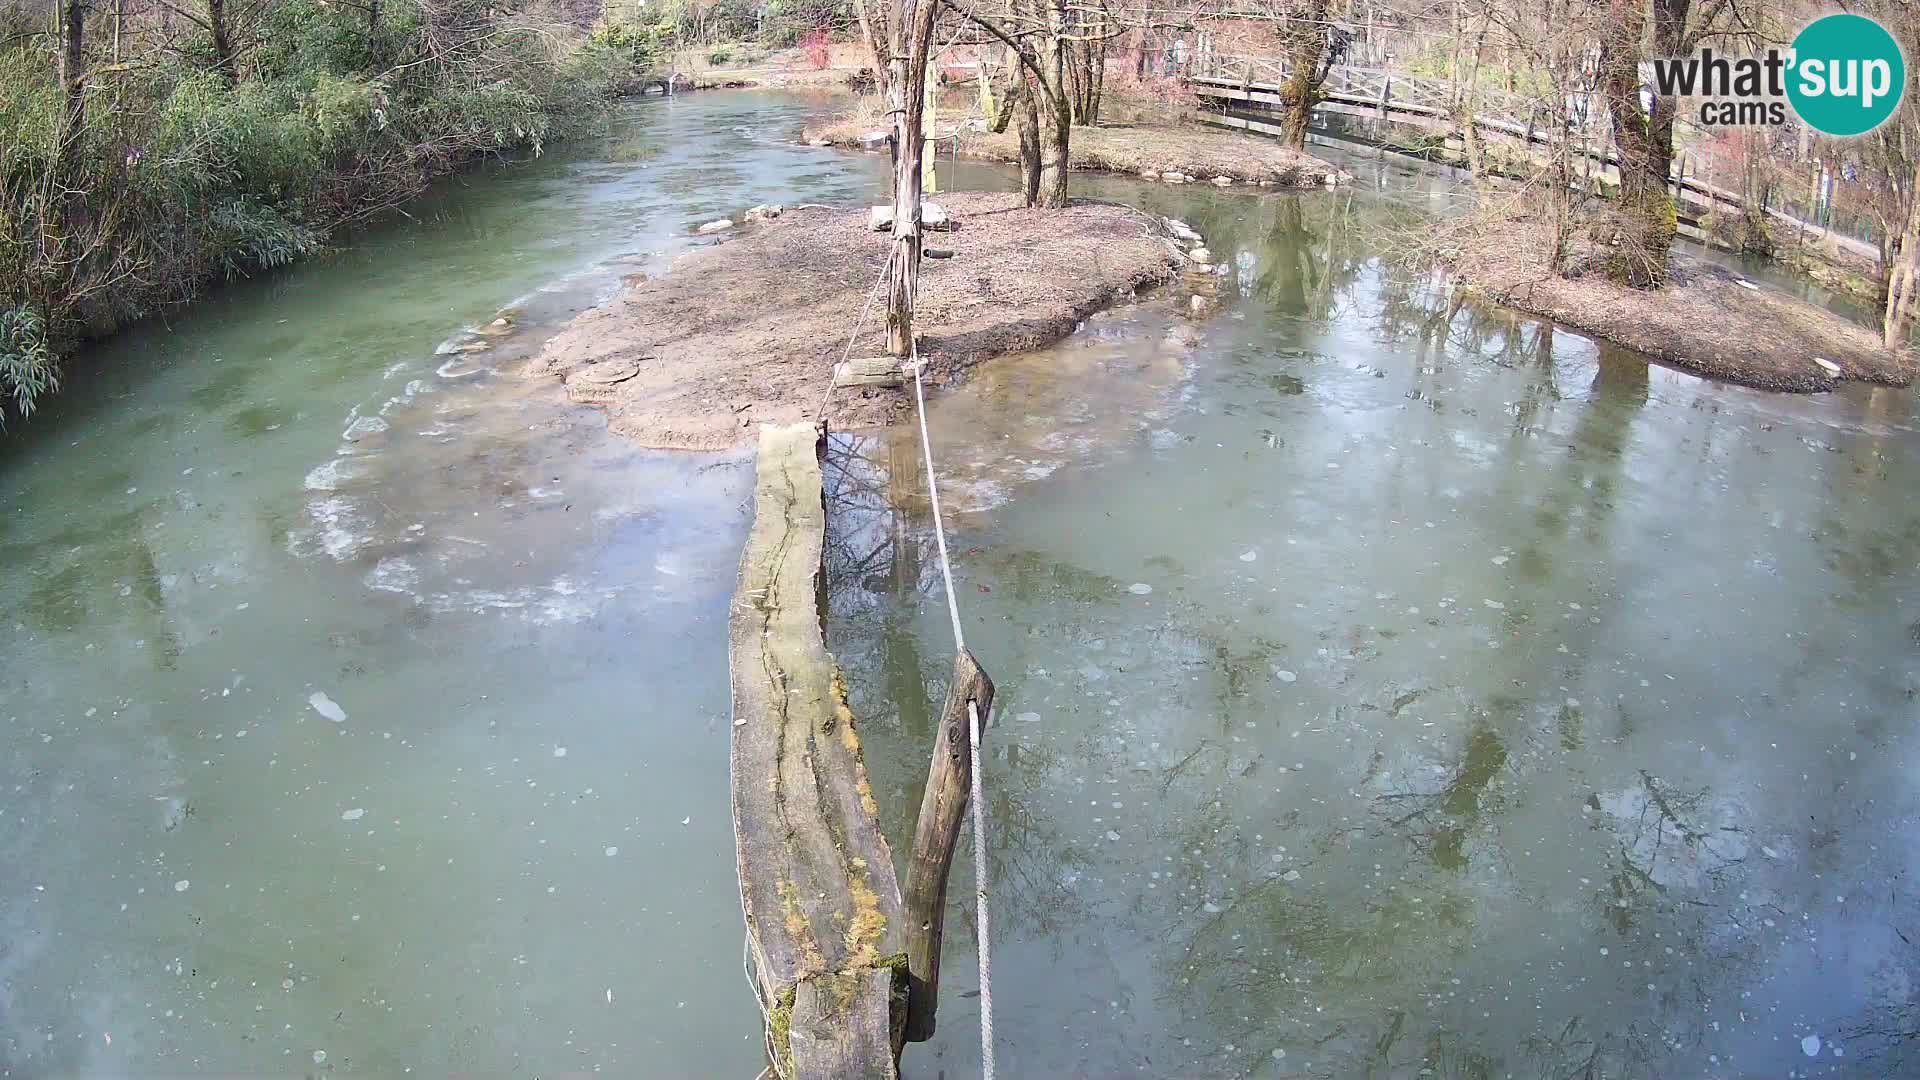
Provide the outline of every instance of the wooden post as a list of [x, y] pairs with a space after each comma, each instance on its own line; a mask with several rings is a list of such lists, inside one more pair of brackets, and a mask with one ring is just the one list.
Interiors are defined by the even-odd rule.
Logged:
[[937, 80], [927, 79], [923, 128], [924, 136], [929, 143], [923, 162], [923, 193], [932, 194], [938, 191], [936, 174], [937, 144], [932, 141], [936, 128]]
[[909, 993], [905, 1038], [909, 1041], [926, 1041], [934, 1035], [938, 993], [939, 969], [949, 869], [967, 807], [974, 764], [969, 737], [968, 703], [974, 703], [984, 728], [994, 693], [993, 684], [970, 651], [962, 649], [956, 657], [954, 672], [936, 732], [936, 740], [910, 857], [903, 906], [908, 965]]
[[894, 19], [892, 98], [897, 155], [895, 173], [893, 230], [886, 315], [888, 354], [898, 357], [908, 357], [913, 347], [912, 317], [922, 245], [921, 224], [922, 158], [925, 150], [923, 121], [929, 51], [938, 0], [915, 0], [910, 17]]

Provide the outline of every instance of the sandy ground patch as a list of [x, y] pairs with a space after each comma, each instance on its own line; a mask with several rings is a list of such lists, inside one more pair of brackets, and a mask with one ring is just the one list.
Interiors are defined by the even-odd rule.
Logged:
[[[606, 407], [612, 429], [652, 448], [717, 449], [740, 444], [763, 422], [790, 423], [815, 416], [886, 258], [891, 236], [868, 229], [868, 210], [805, 208], [741, 227], [738, 235], [684, 255], [660, 277], [637, 279], [610, 303], [581, 314], [530, 362], [529, 375], [562, 379], [570, 398]], [[952, 232], [930, 232], [927, 247], [953, 251], [953, 258], [923, 260], [916, 332], [931, 381], [939, 386], [987, 358], [1055, 342], [1091, 314], [1172, 277], [1178, 261], [1161, 221], [1124, 207], [1080, 202], [1064, 210], [1027, 210], [1008, 195], [948, 194], [936, 200], [958, 223]], [[835, 390], [825, 409], [829, 423], [842, 429], [886, 424], [911, 409], [910, 391], [857, 386]], [[883, 297], [874, 297], [852, 355], [879, 356], [884, 350]]]

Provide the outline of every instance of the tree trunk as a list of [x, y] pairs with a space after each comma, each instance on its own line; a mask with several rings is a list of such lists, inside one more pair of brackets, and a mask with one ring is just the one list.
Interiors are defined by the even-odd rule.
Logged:
[[1300, 18], [1288, 24], [1289, 51], [1288, 55], [1290, 70], [1282, 91], [1286, 111], [1282, 119], [1281, 143], [1290, 149], [1304, 150], [1313, 109], [1317, 101], [1319, 88], [1326, 76], [1326, 24], [1330, 0], [1307, 0]]
[[1097, 24], [1102, 40], [1090, 42], [1089, 47], [1092, 51], [1091, 70], [1089, 80], [1089, 97], [1085, 111], [1085, 125], [1090, 126], [1098, 124], [1104, 93], [1104, 77], [1107, 60], [1107, 43], [1104, 36], [1107, 28], [1104, 6], [1101, 21]]
[[1093, 126], [1098, 122], [1105, 63], [1107, 25], [1104, 6], [1093, 16], [1084, 11], [1075, 11], [1074, 28], [1083, 40], [1067, 42], [1064, 50], [1072, 105], [1072, 122], [1078, 126]]
[[[1026, 10], [1019, 12], [1024, 21], [1044, 23], [1045, 31], [1038, 34], [1042, 45], [1037, 53], [1030, 40], [1017, 41], [1015, 35], [996, 20], [965, 11], [966, 18], [1008, 46], [1020, 59], [1021, 78], [1026, 80], [1022, 113], [1022, 176], [1029, 186], [1029, 205], [1058, 209], [1068, 205], [1068, 178], [1074, 106], [1066, 69], [1069, 39], [1065, 0], [1027, 0]], [[1039, 166], [1037, 181], [1027, 175], [1029, 125], [1038, 129], [1034, 140]]]
[[1773, 248], [1767, 210], [1772, 185], [1767, 174], [1766, 136], [1747, 130], [1738, 136], [1745, 154], [1742, 164], [1742, 207], [1739, 245], [1742, 252], [1771, 256]]
[[1020, 168], [1025, 206], [1031, 208], [1039, 205], [1041, 178], [1041, 153], [1038, 93], [1025, 73], [1018, 71], [1018, 101], [1016, 107], [1019, 111]]
[[893, 242], [889, 261], [887, 322], [889, 355], [905, 358], [913, 351], [912, 314], [922, 247], [921, 221], [922, 157], [924, 152], [923, 111], [926, 95], [928, 57], [938, 0], [917, 0], [909, 20], [895, 27], [891, 99], [896, 121], [895, 193], [893, 211]]
[[1888, 349], [1897, 348], [1904, 339], [1904, 320], [1906, 312], [1914, 305], [1916, 289], [1916, 274], [1920, 272], [1920, 178], [1916, 178], [1916, 190], [1902, 235], [1897, 259], [1892, 264], [1888, 281], [1888, 294], [1883, 316], [1883, 342]]
[[214, 71], [231, 85], [235, 77], [233, 52], [225, 0], [207, 0], [208, 25], [214, 54]]
[[1040, 128], [1041, 164], [1040, 187], [1037, 205], [1046, 208], [1063, 208], [1069, 204], [1067, 195], [1072, 117], [1064, 74], [1065, 60], [1063, 34], [1055, 33], [1047, 37], [1040, 61], [1046, 80], [1036, 80], [1041, 91]]
[[1609, 111], [1621, 178], [1616, 217], [1619, 226], [1603, 239], [1615, 248], [1607, 263], [1607, 273], [1616, 280], [1637, 288], [1656, 288], [1665, 283], [1670, 251], [1677, 228], [1676, 209], [1668, 190], [1667, 170], [1671, 160], [1671, 138], [1663, 144], [1649, 128], [1649, 120], [1641, 104], [1639, 68], [1642, 37], [1647, 18], [1639, 0], [1611, 0], [1611, 18], [1600, 48], [1599, 77]]
[[1071, 121], [1065, 101], [1056, 98], [1042, 104], [1038, 110], [1040, 163], [1036, 206], [1047, 208], [1063, 208], [1068, 205], [1069, 150], [1071, 134]]
[[1476, 183], [1484, 180], [1489, 174], [1485, 151], [1475, 119], [1477, 107], [1479, 74], [1490, 15], [1482, 18], [1473, 46], [1469, 62], [1465, 88], [1460, 96], [1456, 120], [1461, 129], [1470, 175]]
[[891, 101], [893, 96], [891, 49], [892, 33], [882, 0], [857, 0], [854, 9], [865, 42], [867, 46], [877, 93], [882, 101]]
[[77, 138], [84, 127], [85, 111], [85, 77], [86, 73], [84, 39], [85, 19], [91, 5], [85, 0], [63, 0], [61, 7], [61, 51], [59, 59], [59, 73], [64, 92], [66, 138]]
[[[58, 12], [61, 22], [61, 46], [58, 72], [63, 91], [63, 111], [55, 162], [55, 172], [61, 183], [72, 185], [79, 148], [84, 137], [86, 104], [86, 65], [84, 41], [85, 20], [90, 7], [88, 0], [62, 0]], [[77, 214], [84, 211], [84, 198], [75, 191], [66, 201], [63, 216], [71, 227]]]
[[1070, 122], [1076, 125], [1083, 125], [1087, 122], [1085, 118], [1085, 109], [1089, 87], [1087, 79], [1087, 62], [1084, 50], [1086, 42], [1064, 42], [1062, 48], [1064, 84], [1070, 108]]

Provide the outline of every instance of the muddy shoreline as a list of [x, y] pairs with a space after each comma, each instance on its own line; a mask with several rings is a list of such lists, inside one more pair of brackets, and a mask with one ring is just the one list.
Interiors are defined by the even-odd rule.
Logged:
[[[1322, 159], [1282, 147], [1276, 140], [1163, 121], [1145, 120], [1074, 128], [1068, 151], [1073, 170], [1114, 172], [1173, 183], [1208, 183], [1308, 190], [1352, 182], [1351, 175]], [[992, 132], [981, 117], [964, 115], [956, 120], [945, 116], [937, 126], [942, 156], [955, 148], [961, 158], [1002, 163], [1018, 163], [1018, 137], [1014, 131]], [[811, 145], [861, 149], [863, 135], [884, 125], [872, 115], [871, 105], [859, 105], [833, 118], [805, 126], [800, 138]]]
[[[868, 300], [889, 251], [890, 234], [871, 230], [868, 209], [802, 207], [720, 232], [724, 239], [684, 254], [658, 277], [636, 277], [609, 303], [580, 314], [548, 342], [525, 368], [530, 377], [560, 379], [570, 400], [605, 407], [612, 430], [652, 448], [712, 450], [739, 446], [763, 423], [792, 423], [819, 415], [840, 430], [886, 425], [911, 410], [910, 391], [871, 386], [829, 388], [857, 323], [852, 357], [877, 357], [885, 351], [880, 299]], [[930, 233], [926, 245], [952, 254], [922, 261], [916, 340], [931, 384], [944, 385], [992, 357], [1048, 345], [1071, 334], [1086, 317], [1172, 279], [1182, 259], [1166, 223], [1140, 212], [1111, 204], [1077, 203], [1063, 210], [1030, 210], [1008, 195], [950, 194], [937, 199], [956, 227]]]
[[1646, 355], [1657, 362], [1713, 379], [1776, 392], [1819, 392], [1853, 381], [1903, 387], [1911, 384], [1920, 366], [1911, 350], [1885, 350], [1876, 333], [1814, 304], [1744, 278], [1729, 269], [1677, 252], [1672, 255], [1669, 284], [1658, 290], [1640, 290], [1613, 283], [1595, 271], [1562, 277], [1546, 274], [1552, 232], [1544, 222], [1507, 223], [1444, 257], [1455, 281], [1471, 295], [1555, 322]]

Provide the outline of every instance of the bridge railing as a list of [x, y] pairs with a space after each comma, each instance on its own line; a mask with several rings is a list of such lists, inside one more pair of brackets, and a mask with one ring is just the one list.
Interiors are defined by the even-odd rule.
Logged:
[[[1457, 110], [1457, 88], [1450, 80], [1409, 74], [1382, 68], [1334, 64], [1320, 90], [1328, 97], [1348, 104], [1372, 106], [1383, 113], [1394, 111], [1439, 117], [1452, 116]], [[1474, 112], [1477, 122], [1522, 131], [1539, 129], [1558, 118], [1572, 127], [1605, 123], [1605, 109], [1593, 109], [1589, 94], [1574, 93], [1561, 102], [1483, 87], [1474, 94]], [[1291, 75], [1287, 59], [1217, 54], [1208, 54], [1193, 77], [1205, 82], [1277, 86]]]
[[[1532, 143], [1550, 143], [1553, 124], [1562, 124], [1580, 145], [1585, 156], [1604, 167], [1618, 165], [1618, 158], [1611, 145], [1609, 115], [1593, 94], [1576, 94], [1557, 101], [1482, 88], [1473, 99], [1475, 126]], [[1325, 99], [1345, 105], [1376, 110], [1383, 117], [1396, 113], [1452, 120], [1459, 110], [1452, 81], [1360, 66], [1334, 65], [1320, 89]], [[1198, 83], [1222, 88], [1274, 92], [1287, 80], [1291, 69], [1285, 60], [1216, 54], [1209, 57], [1191, 77]], [[1670, 178], [1682, 194], [1704, 204], [1742, 207], [1741, 195], [1684, 173]], [[1800, 225], [1777, 208], [1769, 208], [1769, 215]]]

